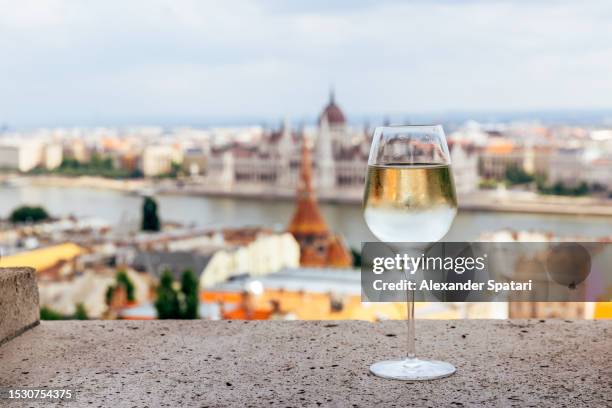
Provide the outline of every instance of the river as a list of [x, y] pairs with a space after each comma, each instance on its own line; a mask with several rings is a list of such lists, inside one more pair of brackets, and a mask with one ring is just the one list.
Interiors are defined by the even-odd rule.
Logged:
[[[77, 188], [29, 186], [0, 187], [0, 217], [7, 217], [16, 206], [27, 204], [43, 205], [53, 216], [75, 215], [101, 218], [115, 225], [138, 224], [142, 201], [141, 197], [112, 190]], [[289, 222], [294, 206], [292, 202], [282, 201], [276, 202], [245, 199], [180, 196], [158, 196], [161, 216], [163, 220], [208, 227], [266, 226], [281, 229]], [[532, 230], [547, 231], [561, 235], [581, 235], [589, 237], [612, 235], [612, 217], [569, 215], [552, 215], [516, 213], [467, 211], [460, 211], [446, 239], [456, 241], [475, 240], [482, 232], [508, 228], [519, 230]], [[363, 220], [360, 206], [347, 204], [322, 204], [321, 208], [328, 223], [333, 230], [342, 234], [352, 247], [359, 247], [361, 242], [374, 240]]]

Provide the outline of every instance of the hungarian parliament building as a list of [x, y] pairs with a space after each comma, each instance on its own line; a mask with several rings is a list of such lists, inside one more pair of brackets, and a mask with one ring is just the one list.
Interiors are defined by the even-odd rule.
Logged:
[[[314, 172], [314, 187], [320, 197], [339, 197], [344, 192], [352, 195], [360, 194], [364, 186], [372, 134], [373, 130], [365, 126], [359, 128], [348, 126], [345, 115], [335, 100], [334, 93], [331, 91], [329, 100], [318, 118], [316, 127], [293, 129], [287, 119], [279, 129], [266, 131], [258, 144], [233, 143], [222, 147], [211, 149], [206, 165], [206, 182], [208, 186], [229, 191], [251, 190], [256, 191], [294, 192], [298, 184], [302, 145], [306, 142], [312, 153]], [[457, 189], [459, 193], [471, 191], [477, 185], [477, 157], [462, 149], [454, 148], [451, 142], [450, 148]]]
[[332, 92], [328, 103], [319, 117], [316, 128], [302, 128], [294, 130], [286, 120], [278, 130], [267, 131], [258, 145], [231, 144], [222, 148], [212, 149], [208, 158], [206, 176], [208, 183], [231, 189], [250, 186], [281, 190], [294, 191], [298, 182], [302, 147], [302, 143], [307, 143], [312, 152], [315, 173], [314, 182], [316, 189], [322, 196], [338, 188], [349, 189], [362, 189], [364, 184], [371, 136], [366, 128], [356, 129], [348, 126], [344, 113], [336, 103]]

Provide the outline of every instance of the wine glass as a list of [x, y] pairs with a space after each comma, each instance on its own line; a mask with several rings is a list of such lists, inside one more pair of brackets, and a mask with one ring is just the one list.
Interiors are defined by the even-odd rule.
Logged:
[[[409, 248], [416, 255], [420, 255], [429, 246], [443, 238], [450, 228], [457, 211], [457, 200], [450, 165], [450, 157], [443, 129], [441, 125], [423, 125], [419, 126], [394, 126], [376, 127], [374, 134], [369, 157], [363, 207], [365, 220], [369, 228], [376, 237], [394, 250]], [[446, 362], [417, 359], [415, 355], [414, 312], [414, 291], [407, 290], [408, 353], [405, 359], [378, 362], [370, 366], [370, 372], [381, 377], [402, 380], [428, 380], [449, 376], [456, 371], [454, 366]]]

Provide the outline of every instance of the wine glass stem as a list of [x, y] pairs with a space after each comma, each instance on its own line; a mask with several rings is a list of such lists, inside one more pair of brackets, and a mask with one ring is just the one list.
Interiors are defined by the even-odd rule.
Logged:
[[407, 309], [407, 348], [408, 346], [407, 355], [407, 359], [414, 359], [416, 354], [415, 351], [415, 324], [414, 311], [415, 307], [414, 300], [414, 291], [410, 290], [407, 290], [407, 303], [406, 301]]

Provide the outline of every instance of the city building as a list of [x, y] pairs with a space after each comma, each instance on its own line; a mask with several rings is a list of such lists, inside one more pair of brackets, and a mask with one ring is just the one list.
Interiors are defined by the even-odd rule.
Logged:
[[22, 172], [26, 172], [31, 170], [38, 166], [41, 163], [43, 152], [41, 144], [35, 141], [3, 141], [0, 145], [0, 169], [5, 169], [16, 170]]
[[560, 183], [568, 187], [575, 187], [581, 183], [585, 183], [589, 186], [597, 190], [605, 190], [612, 191], [612, 147], [607, 143], [600, 141], [590, 144], [585, 144], [581, 146], [573, 146], [558, 148], [550, 155], [548, 166], [548, 180], [551, 184]]
[[82, 163], [87, 162], [91, 156], [91, 152], [84, 140], [78, 138], [67, 140], [63, 147], [63, 156], [67, 158], [75, 160]]
[[126, 264], [138, 271], [144, 272], [158, 279], [165, 270], [171, 272], [177, 281], [185, 270], [191, 270], [200, 281], [200, 287], [206, 288], [240, 275], [260, 276], [275, 272], [285, 267], [295, 267], [299, 265], [299, 246], [290, 233], [277, 234], [263, 229], [247, 229], [249, 239], [232, 240], [231, 234], [240, 234], [241, 229], [223, 232], [227, 238], [220, 242], [210, 234], [171, 238], [155, 243], [151, 242], [143, 246], [130, 248], [133, 253], [129, 254], [125, 248], [118, 260], [120, 264]]
[[476, 147], [472, 144], [459, 141], [449, 141], [449, 150], [452, 166], [451, 166], [457, 194], [460, 196], [468, 194], [478, 189], [478, 185], [480, 178], [478, 172], [478, 157]]
[[548, 174], [548, 181], [550, 184], [561, 183], [569, 187], [575, 187], [583, 181], [585, 181], [586, 176], [585, 172], [584, 151], [582, 148], [561, 148], [552, 154], [549, 161]]
[[63, 158], [63, 149], [61, 145], [53, 143], [51, 144], [45, 144], [43, 152], [43, 163], [44, 167], [48, 170], [52, 170], [58, 168], [62, 164]]
[[302, 145], [302, 155], [300, 169], [300, 179], [297, 190], [295, 213], [287, 229], [300, 244], [300, 265], [311, 267], [336, 267], [341, 268], [350, 267], [352, 263], [352, 257], [339, 235], [331, 233], [320, 212], [312, 184], [312, 165], [310, 157], [310, 150], [305, 140]]
[[[362, 302], [360, 276], [359, 271], [351, 269], [297, 267], [299, 268], [285, 268], [275, 273], [260, 277], [242, 276], [207, 289], [200, 294], [201, 301], [209, 306], [217, 305], [216, 315], [212, 319], [271, 320], [338, 320], [353, 319], [371, 321], [378, 321], [392, 319], [405, 319], [407, 310], [404, 303], [382, 302], [378, 303]], [[469, 313], [469, 317], [492, 317], [494, 307], [490, 304], [456, 305], [439, 302], [418, 302], [416, 306], [416, 312], [421, 318], [434, 319], [456, 319]]]
[[300, 127], [299, 131], [293, 131], [287, 119], [278, 130], [265, 131], [258, 140], [236, 141], [212, 148], [207, 161], [206, 183], [224, 190], [257, 189], [271, 191], [292, 191], [297, 184], [299, 175], [300, 145], [304, 139], [315, 143], [313, 160], [314, 176], [312, 182], [315, 189], [322, 196], [334, 196], [339, 192], [361, 190], [365, 181], [369, 148], [369, 137], [364, 129], [353, 129], [347, 125], [345, 115], [337, 104], [333, 92], [328, 103], [319, 116], [316, 128]]
[[[60, 279], [39, 279], [40, 306], [48, 308], [64, 316], [71, 316], [75, 314], [77, 305], [83, 305], [88, 318], [109, 318], [109, 306], [107, 296], [108, 289], [116, 283], [116, 268], [102, 268], [98, 267], [86, 269], [72, 276]], [[132, 304], [136, 305], [150, 300], [150, 295], [154, 282], [149, 275], [137, 272], [130, 269], [125, 269], [126, 274], [134, 286], [134, 300]], [[120, 303], [127, 303], [126, 301]]]
[[183, 157], [182, 168], [185, 173], [190, 176], [198, 176], [205, 175], [206, 171], [207, 163], [207, 156], [202, 148], [192, 148], [194, 147], [184, 150]]
[[141, 170], [145, 176], [150, 177], [169, 173], [172, 169], [173, 163], [181, 162], [177, 156], [177, 152], [172, 146], [162, 145], [152, 145], [145, 148], [142, 154]]
[[74, 260], [81, 255], [85, 254], [87, 250], [71, 242], [66, 242], [40, 248], [24, 251], [0, 258], [0, 267], [13, 267], [28, 266], [36, 269], [39, 275], [66, 276], [74, 271]]
[[525, 158], [521, 149], [515, 146], [512, 142], [504, 140], [498, 140], [486, 146], [480, 157], [480, 173], [482, 177], [486, 179], [503, 180], [506, 176], [507, 170], [510, 168], [524, 169]]

